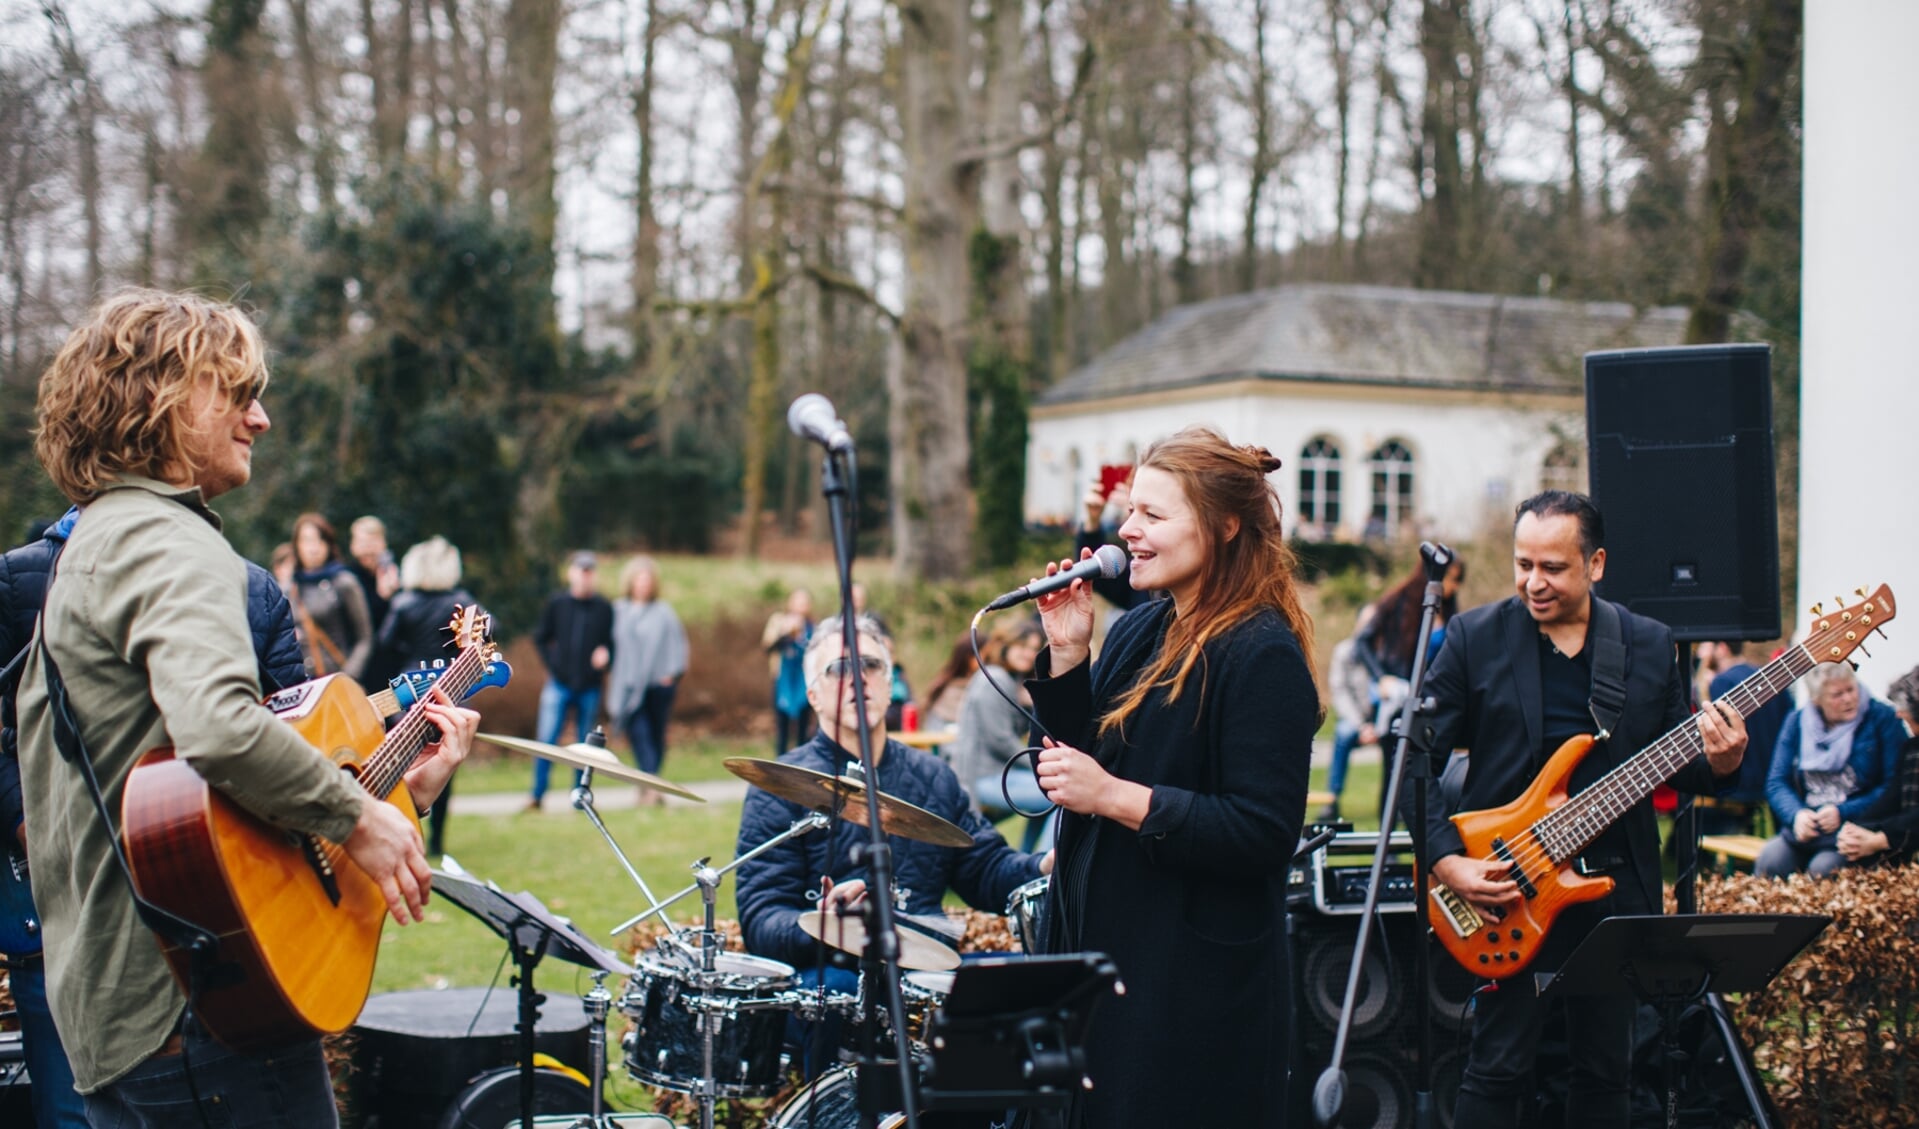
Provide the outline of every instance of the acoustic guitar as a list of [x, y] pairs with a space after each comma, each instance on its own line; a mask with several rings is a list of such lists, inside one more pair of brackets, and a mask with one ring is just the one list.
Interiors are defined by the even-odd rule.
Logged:
[[[221, 1043], [237, 1051], [266, 1048], [343, 1030], [359, 1016], [368, 992], [387, 904], [377, 885], [330, 840], [270, 826], [213, 788], [193, 767], [165, 747], [147, 752], [128, 779], [122, 803], [122, 828], [135, 886], [147, 900], [213, 933], [219, 943], [198, 1001], [198, 1016]], [[346, 676], [331, 675], [274, 693], [264, 703], [326, 757], [358, 778], [368, 792], [393, 804], [417, 823], [418, 814], [402, 781], [433, 733], [420, 701], [389, 732], [365, 693]], [[459, 653], [436, 679], [452, 700], [461, 701], [498, 656], [488, 636], [491, 620], [476, 609], [455, 610], [452, 627]], [[190, 987], [191, 955], [162, 939], [162, 950], [183, 991]]]
[[[1432, 885], [1427, 913], [1438, 941], [1458, 963], [1476, 976], [1498, 980], [1520, 974], [1532, 961], [1559, 914], [1569, 906], [1601, 898], [1615, 887], [1613, 878], [1575, 874], [1573, 864], [1587, 846], [1658, 785], [1705, 751], [1696, 719], [1688, 719], [1575, 796], [1568, 797], [1568, 780], [1596, 741], [1592, 736], [1577, 736], [1562, 744], [1523, 795], [1503, 807], [1452, 815], [1469, 858], [1502, 862], [1522, 897], [1494, 919], [1439, 882]], [[1884, 585], [1860, 603], [1824, 615], [1816, 604], [1806, 641], [1788, 648], [1720, 699], [1747, 718], [1819, 663], [1841, 662], [1896, 614], [1892, 591]]]

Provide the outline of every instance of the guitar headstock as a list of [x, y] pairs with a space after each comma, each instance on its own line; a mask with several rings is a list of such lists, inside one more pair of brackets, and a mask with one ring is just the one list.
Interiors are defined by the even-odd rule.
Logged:
[[1889, 587], [1883, 584], [1869, 596], [1863, 587], [1854, 592], [1862, 600], [1849, 606], [1836, 599], [1837, 608], [1829, 612], [1823, 610], [1823, 604], [1815, 604], [1811, 610], [1811, 623], [1804, 645], [1813, 658], [1821, 663], [1840, 662], [1862, 647], [1867, 635], [1879, 629], [1896, 616], [1896, 604]]
[[482, 658], [488, 662], [498, 661], [499, 652], [491, 637], [492, 617], [478, 605], [467, 607], [456, 606], [448, 626], [452, 634], [455, 647], [462, 651], [477, 647], [482, 648]]

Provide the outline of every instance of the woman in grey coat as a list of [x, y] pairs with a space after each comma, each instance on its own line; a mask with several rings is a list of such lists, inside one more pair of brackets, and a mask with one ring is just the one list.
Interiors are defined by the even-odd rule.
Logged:
[[612, 658], [607, 688], [608, 712], [629, 738], [637, 765], [642, 771], [658, 774], [663, 761], [667, 720], [681, 678], [688, 666], [689, 650], [685, 631], [674, 610], [659, 597], [659, 571], [654, 559], [639, 554], [628, 561], [621, 573], [621, 598], [614, 603]]
[[[996, 630], [981, 651], [984, 664], [968, 684], [950, 757], [956, 774], [984, 816], [995, 821], [1015, 813], [1007, 804], [1001, 784], [1004, 765], [1029, 744], [1031, 723], [1021, 707], [1030, 707], [1030, 697], [1022, 682], [1030, 675], [1045, 639], [1037, 625], [1029, 622], [1019, 627]], [[1018, 807], [1030, 812], [1049, 806], [1029, 766], [1004, 775]], [[1034, 851], [1046, 819], [1028, 819], [1022, 850]]]

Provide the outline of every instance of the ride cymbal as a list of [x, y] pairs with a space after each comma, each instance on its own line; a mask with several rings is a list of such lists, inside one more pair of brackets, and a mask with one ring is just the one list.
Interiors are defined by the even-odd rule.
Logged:
[[[863, 956], [867, 941], [867, 932], [859, 910], [855, 908], [844, 913], [818, 909], [805, 911], [799, 918], [800, 928], [809, 936], [843, 952], [856, 956]], [[900, 967], [915, 971], [945, 971], [957, 968], [961, 962], [958, 952], [938, 940], [909, 926], [902, 921], [897, 931], [900, 938]]]
[[702, 803], [707, 802], [703, 796], [651, 774], [627, 766], [603, 748], [582, 743], [559, 746], [522, 738], [480, 732], [479, 739], [528, 755], [545, 759], [577, 769], [589, 769], [596, 773], [639, 784], [672, 795]]
[[[852, 777], [830, 775], [795, 765], [754, 758], [728, 758], [722, 762], [726, 769], [752, 785], [808, 809], [831, 814], [837, 807], [840, 817], [861, 826], [869, 826], [864, 783]], [[974, 845], [971, 836], [961, 828], [931, 812], [882, 791], [877, 793], [884, 832], [946, 847], [965, 848]]]

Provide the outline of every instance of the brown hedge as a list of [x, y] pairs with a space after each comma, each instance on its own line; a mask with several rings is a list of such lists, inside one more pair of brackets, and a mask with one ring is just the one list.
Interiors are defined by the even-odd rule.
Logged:
[[1919, 868], [1902, 866], [1842, 871], [1829, 879], [1813, 880], [1802, 875], [1782, 882], [1745, 875], [1702, 880], [1697, 894], [1700, 912], [1824, 914], [1835, 920], [1766, 990], [1731, 1002], [1746, 1041], [1790, 1129], [1885, 1128], [1919, 1126], [1919, 894]]

